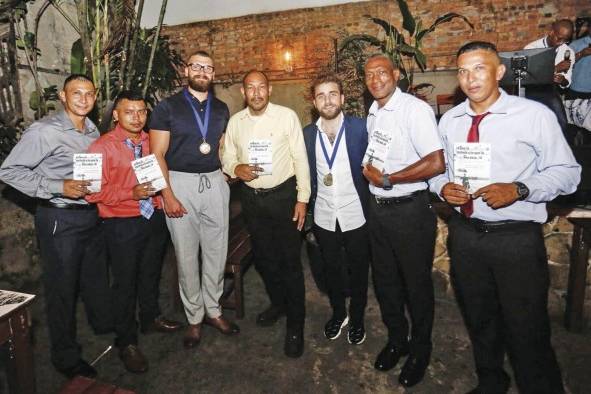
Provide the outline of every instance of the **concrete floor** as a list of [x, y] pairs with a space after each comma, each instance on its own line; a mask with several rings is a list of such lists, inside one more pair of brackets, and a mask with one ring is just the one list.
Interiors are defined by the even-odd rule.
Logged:
[[[259, 275], [252, 267], [245, 276], [245, 291], [246, 317], [239, 322], [242, 331], [238, 337], [226, 337], [209, 327], [204, 327], [202, 343], [196, 350], [185, 350], [182, 346], [183, 333], [140, 335], [140, 347], [151, 362], [149, 372], [137, 376], [125, 371], [115, 351], [111, 352], [97, 364], [99, 380], [141, 393], [403, 393], [465, 393], [474, 387], [476, 383], [469, 341], [458, 309], [453, 299], [436, 293], [435, 321], [433, 336], [434, 347], [431, 364], [422, 383], [406, 391], [397, 382], [399, 367], [385, 374], [372, 369], [374, 358], [384, 345], [386, 338], [376, 299], [371, 288], [366, 316], [367, 341], [359, 346], [348, 345], [344, 335], [334, 341], [327, 341], [323, 335], [323, 326], [330, 313], [327, 299], [315, 286], [307, 262], [305, 260], [307, 305], [307, 317], [305, 333], [305, 352], [302, 358], [293, 360], [283, 356], [284, 318], [276, 327], [260, 328], [255, 325], [255, 315], [267, 306], [267, 299]], [[560, 321], [553, 321], [553, 341], [561, 366], [568, 393], [591, 393], [591, 332], [573, 334], [565, 331]], [[48, 340], [41, 294], [35, 302], [33, 310], [34, 324], [36, 375], [38, 393], [57, 393], [66, 380], [53, 369], [49, 361]], [[92, 360], [113, 342], [113, 335], [94, 336], [86, 320], [81, 304], [79, 310], [79, 338], [86, 361]], [[183, 312], [170, 312], [170, 275], [172, 258], [169, 254], [165, 263], [161, 302], [167, 316], [185, 320]], [[235, 314], [228, 310], [226, 315], [233, 320]], [[7, 389], [0, 383], [0, 393]], [[510, 392], [517, 393], [514, 385]]]

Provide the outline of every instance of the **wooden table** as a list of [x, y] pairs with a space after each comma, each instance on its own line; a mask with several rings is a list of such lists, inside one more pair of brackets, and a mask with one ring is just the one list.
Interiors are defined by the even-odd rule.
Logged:
[[31, 319], [29, 309], [30, 300], [0, 317], [0, 345], [8, 344], [9, 358], [7, 365], [7, 375], [9, 390], [10, 393], [31, 394], [36, 392], [34, 365], [30, 331], [31, 323]]
[[583, 317], [588, 260], [589, 258], [589, 248], [591, 244], [591, 210], [587, 209], [573, 209], [565, 215], [574, 226], [572, 241], [571, 256], [566, 302], [565, 321], [565, 326], [569, 331], [578, 332], [582, 331], [584, 322]]

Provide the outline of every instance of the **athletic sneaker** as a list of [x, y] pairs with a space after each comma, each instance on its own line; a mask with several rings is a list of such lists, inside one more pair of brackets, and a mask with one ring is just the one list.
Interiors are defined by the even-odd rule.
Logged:
[[325, 326], [324, 330], [324, 334], [327, 339], [331, 340], [335, 340], [340, 336], [342, 328], [348, 324], [348, 315], [344, 319], [340, 318], [333, 318], [328, 321]]

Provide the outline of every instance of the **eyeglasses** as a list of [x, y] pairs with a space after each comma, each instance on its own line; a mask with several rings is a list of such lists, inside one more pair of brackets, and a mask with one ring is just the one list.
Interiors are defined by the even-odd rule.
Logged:
[[193, 71], [197, 72], [202, 71], [207, 74], [210, 74], [214, 72], [214, 66], [209, 65], [205, 65], [197, 63], [188, 63], [187, 66], [188, 67]]

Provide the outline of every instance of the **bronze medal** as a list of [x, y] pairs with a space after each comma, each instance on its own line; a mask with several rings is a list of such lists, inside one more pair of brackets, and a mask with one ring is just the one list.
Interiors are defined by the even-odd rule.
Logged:
[[323, 177], [323, 182], [325, 186], [332, 186], [333, 182], [333, 177], [331, 173], [329, 173]]

